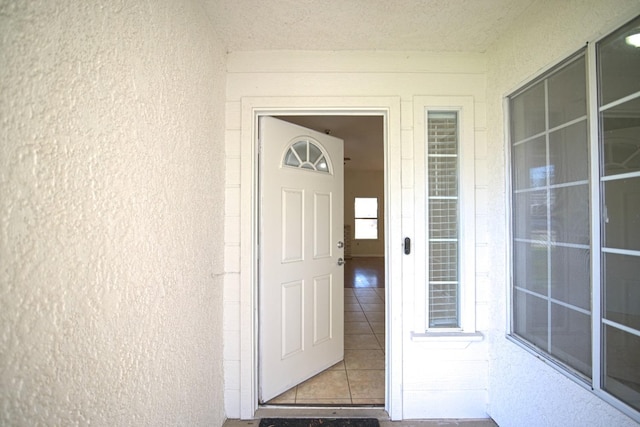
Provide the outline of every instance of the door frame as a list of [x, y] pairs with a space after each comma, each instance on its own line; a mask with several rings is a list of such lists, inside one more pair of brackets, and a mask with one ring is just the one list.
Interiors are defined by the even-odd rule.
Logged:
[[240, 415], [242, 419], [253, 419], [258, 408], [259, 379], [258, 370], [259, 333], [258, 292], [259, 271], [258, 267], [259, 207], [259, 148], [258, 133], [260, 116], [285, 115], [369, 115], [382, 116], [384, 121], [385, 229], [385, 302], [386, 330], [385, 409], [392, 420], [402, 420], [402, 363], [403, 359], [402, 320], [402, 243], [401, 152], [401, 97], [244, 97], [241, 103], [241, 136], [240, 159], [241, 163], [240, 190], [240, 319]]

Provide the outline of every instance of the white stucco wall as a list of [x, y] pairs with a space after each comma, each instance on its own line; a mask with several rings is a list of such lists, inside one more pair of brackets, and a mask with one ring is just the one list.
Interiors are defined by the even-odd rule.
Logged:
[[489, 158], [489, 188], [493, 196], [489, 200], [489, 207], [495, 220], [490, 223], [490, 278], [492, 285], [492, 300], [497, 302], [491, 313], [489, 384], [489, 413], [501, 427], [518, 426], [629, 426], [637, 424], [617, 410], [505, 338], [507, 321], [507, 280], [505, 244], [506, 240], [505, 187], [505, 151], [502, 98], [544, 69], [573, 53], [595, 38], [608, 32], [640, 13], [640, 5], [637, 0], [614, 0], [564, 1], [546, 0], [534, 4], [519, 22], [514, 22], [511, 30], [488, 51], [488, 85], [487, 89], [489, 150], [495, 154]]
[[283, 99], [300, 108], [312, 108], [317, 105], [334, 106], [366, 104], [366, 100], [387, 97], [397, 99], [398, 107], [390, 113], [389, 154], [388, 163], [392, 168], [388, 198], [394, 212], [402, 213], [386, 219], [392, 231], [387, 237], [392, 252], [389, 261], [393, 277], [387, 284], [390, 329], [393, 342], [389, 349], [392, 355], [388, 370], [391, 374], [394, 399], [392, 411], [394, 419], [486, 417], [488, 359], [487, 342], [457, 343], [412, 340], [411, 332], [425, 332], [415, 328], [414, 307], [424, 303], [412, 297], [424, 289], [425, 283], [415, 280], [415, 271], [425, 265], [424, 260], [402, 254], [403, 236], [415, 236], [418, 222], [426, 220], [416, 216], [415, 154], [418, 140], [414, 135], [414, 106], [420, 104], [416, 99], [428, 95], [472, 97], [475, 150], [468, 154], [475, 159], [475, 212], [477, 269], [475, 273], [476, 301], [476, 320], [479, 331], [488, 326], [489, 300], [486, 257], [488, 221], [486, 172], [485, 58], [480, 54], [432, 54], [412, 52], [352, 52], [263, 51], [259, 52], [233, 52], [228, 55], [226, 144], [227, 166], [226, 189], [225, 282], [225, 404], [228, 418], [253, 417], [252, 405], [257, 404], [255, 365], [255, 319], [253, 309], [257, 297], [250, 264], [252, 242], [250, 237], [252, 200], [251, 179], [243, 180], [252, 170], [251, 116], [243, 115], [243, 100], [261, 98], [255, 102], [266, 108], [275, 105], [286, 108], [278, 99]]
[[222, 302], [224, 171], [224, 52], [215, 42], [203, 9], [194, 1], [167, 2], [123, 1], [105, 2], [0, 0], [0, 425], [221, 425], [223, 421]]

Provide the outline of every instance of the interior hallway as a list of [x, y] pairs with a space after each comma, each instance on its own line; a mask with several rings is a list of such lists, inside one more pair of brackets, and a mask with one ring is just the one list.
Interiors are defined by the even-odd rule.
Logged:
[[385, 274], [383, 257], [370, 258], [354, 258], [347, 261], [344, 272], [345, 276], [344, 303], [345, 357], [342, 361], [266, 403], [276, 405], [288, 405], [295, 404], [312, 406], [333, 405], [384, 405], [385, 359]]

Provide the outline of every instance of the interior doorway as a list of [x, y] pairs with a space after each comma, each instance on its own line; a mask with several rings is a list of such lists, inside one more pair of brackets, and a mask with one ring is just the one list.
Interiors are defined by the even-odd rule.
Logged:
[[[386, 293], [385, 224], [384, 116], [380, 115], [272, 115], [276, 118], [343, 139], [344, 143], [344, 156], [345, 256], [347, 260], [344, 270], [344, 331], [345, 351], [343, 360], [265, 403], [270, 405], [330, 406], [335, 405], [380, 406], [385, 404]], [[354, 207], [354, 199], [363, 197], [376, 199], [378, 208], [375, 218], [377, 232], [374, 238], [357, 238]]]

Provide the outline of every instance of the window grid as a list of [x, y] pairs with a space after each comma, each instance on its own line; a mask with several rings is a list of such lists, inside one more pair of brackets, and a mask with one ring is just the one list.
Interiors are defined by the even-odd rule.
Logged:
[[290, 145], [286, 152], [283, 165], [287, 167], [295, 168], [326, 173], [330, 173], [329, 163], [320, 146], [312, 141], [308, 140], [299, 140]]
[[[511, 143], [512, 161], [512, 182], [514, 234], [513, 238], [514, 256], [514, 278], [513, 287], [514, 309], [518, 314], [513, 317], [513, 333], [532, 344], [588, 380], [590, 376], [590, 357], [585, 362], [571, 353], [587, 343], [579, 343], [573, 348], [563, 347], [563, 341], [578, 339], [567, 319], [577, 316], [584, 316], [590, 323], [591, 310], [571, 303], [554, 295], [560, 293], [554, 275], [554, 255], [558, 248], [565, 248], [589, 251], [590, 247], [587, 232], [587, 240], [561, 229], [569, 227], [558, 206], [572, 204], [561, 196], [588, 188], [589, 179], [563, 181], [558, 174], [558, 159], [552, 159], [552, 137], [560, 131], [587, 124], [586, 104], [583, 112], [575, 117], [569, 116], [563, 124], [558, 117], [567, 115], [566, 111], [552, 111], [550, 96], [558, 96], [550, 90], [550, 79], [562, 77], [563, 70], [584, 60], [584, 52], [563, 64], [542, 79], [510, 98], [512, 125]], [[519, 132], [515, 131], [514, 119], [523, 121], [534, 115], [534, 125], [522, 124]], [[529, 265], [524, 268], [516, 266], [524, 261]], [[541, 104], [536, 111], [531, 105], [536, 102]], [[521, 112], [515, 110], [519, 101]], [[551, 113], [555, 114], [552, 127]], [[521, 175], [523, 169], [528, 175]], [[570, 213], [572, 208], [565, 208]]]
[[599, 387], [636, 411], [631, 415], [640, 422], [640, 315], [640, 231], [640, 141], [638, 131], [640, 123], [640, 82], [637, 77], [637, 71], [640, 66], [640, 50], [627, 44], [625, 38], [632, 32], [637, 32], [640, 25], [640, 16], [595, 44], [594, 54], [596, 67], [598, 140], [600, 177], [599, 183], [600, 197], [599, 215], [601, 219], [599, 268], [601, 284], [599, 329], [600, 339], [599, 348], [601, 356]]
[[[640, 81], [636, 78], [640, 65], [640, 50], [625, 44], [625, 37], [640, 26], [640, 16], [626, 25], [588, 47], [586, 78], [559, 79], [553, 91], [550, 82], [567, 67], [573, 67], [586, 54], [580, 53], [512, 95], [508, 97], [510, 126], [512, 222], [512, 317], [511, 336], [534, 352], [545, 356], [578, 378], [597, 395], [640, 422], [640, 269], [640, 125]], [[557, 254], [574, 267], [587, 272], [593, 285], [588, 288], [587, 300], [575, 297], [574, 283], [582, 280], [579, 274], [569, 274], [570, 282], [568, 295], [554, 294], [552, 262], [558, 262]], [[591, 364], [571, 353], [567, 338], [556, 334], [564, 328], [557, 320], [591, 326], [578, 331], [591, 339], [581, 345], [582, 354], [590, 354]], [[578, 87], [589, 90], [585, 102], [590, 108], [585, 116], [573, 117], [571, 109], [554, 110], [549, 98], [559, 91], [571, 103]], [[588, 141], [586, 155], [573, 148], [551, 154], [554, 132], [561, 130], [574, 138], [585, 128]], [[526, 215], [538, 214], [534, 206], [544, 193], [546, 230], [542, 233], [523, 233], [529, 224], [522, 225], [517, 222]], [[564, 174], [573, 179], [557, 184], [551, 164], [563, 166], [563, 161], [581, 165], [588, 170], [587, 180], [575, 179], [577, 174]], [[523, 99], [544, 87], [544, 113], [514, 109], [514, 99], [523, 95]], [[528, 171], [543, 166], [547, 167], [543, 186], [539, 180], [524, 186], [523, 170]], [[554, 213], [561, 216], [573, 212], [558, 229]], [[543, 257], [531, 257], [533, 247], [546, 249]], [[531, 157], [543, 150], [545, 162]], [[580, 255], [575, 259], [567, 259], [568, 250]], [[565, 207], [572, 204], [580, 208], [573, 211]], [[526, 299], [525, 305], [519, 305], [519, 298]], [[566, 205], [558, 210], [553, 204]], [[532, 328], [523, 331], [521, 325]], [[562, 226], [571, 228], [568, 233]]]

